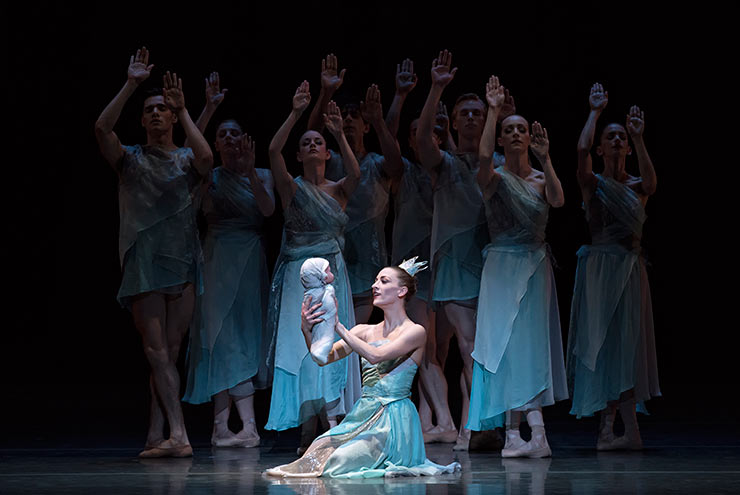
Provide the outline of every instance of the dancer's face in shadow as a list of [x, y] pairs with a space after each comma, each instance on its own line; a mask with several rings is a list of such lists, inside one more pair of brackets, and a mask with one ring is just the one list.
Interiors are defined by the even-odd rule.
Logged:
[[327, 161], [331, 156], [326, 147], [326, 142], [323, 136], [318, 132], [313, 130], [309, 130], [300, 137], [297, 155], [297, 160], [302, 163], [309, 161]]

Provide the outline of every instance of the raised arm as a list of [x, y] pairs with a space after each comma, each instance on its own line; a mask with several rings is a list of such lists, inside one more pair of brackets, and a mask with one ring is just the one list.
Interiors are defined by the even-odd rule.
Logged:
[[[204, 134], [210, 120], [213, 116], [218, 106], [223, 102], [225, 95], [228, 89], [220, 89], [220, 77], [218, 72], [212, 72], [209, 76], [205, 78], [205, 90], [206, 102], [203, 110], [195, 123], [202, 134]], [[188, 146], [187, 141], [185, 146]]]
[[237, 166], [240, 172], [244, 173], [249, 180], [259, 210], [262, 215], [266, 217], [271, 216], [275, 208], [275, 200], [273, 190], [273, 185], [272, 176], [269, 171], [262, 169], [265, 173], [259, 174], [255, 166], [256, 161], [255, 142], [250, 136], [244, 133], [240, 139], [239, 148], [239, 155], [237, 159]]
[[593, 145], [597, 120], [607, 105], [608, 101], [608, 92], [604, 91], [603, 86], [599, 83], [595, 83], [591, 89], [589, 98], [590, 112], [588, 118], [579, 138], [577, 150], [578, 152], [578, 163], [577, 178], [581, 189], [595, 187], [596, 182], [596, 178], [593, 173], [592, 162], [590, 151]]
[[177, 77], [176, 73], [171, 74], [168, 70], [163, 77], [164, 97], [165, 103], [176, 115], [185, 132], [186, 139], [194, 155], [194, 166], [202, 176], [207, 176], [210, 171], [213, 164], [213, 155], [210, 147], [200, 131], [192, 120], [185, 106], [185, 102], [181, 78]]
[[442, 50], [438, 57], [433, 60], [431, 69], [432, 85], [420, 116], [417, 132], [417, 144], [420, 160], [423, 167], [430, 170], [440, 164], [443, 155], [432, 136], [438, 104], [445, 88], [454, 78], [457, 68], [451, 69], [452, 54], [446, 50]]
[[633, 145], [637, 154], [638, 163], [641, 179], [640, 186], [643, 194], [649, 196], [655, 192], [657, 184], [657, 179], [654, 167], [648, 154], [643, 140], [644, 124], [644, 114], [638, 106], [632, 106], [627, 117], [626, 128], [632, 139]]
[[547, 131], [539, 122], [535, 121], [532, 125], [532, 136], [530, 148], [541, 166], [545, 176], [545, 197], [548, 203], [554, 207], [561, 207], [564, 203], [564, 196], [562, 186], [553, 168], [549, 154], [549, 140]]
[[395, 179], [401, 176], [403, 171], [403, 165], [399, 145], [394, 135], [392, 135], [383, 119], [382, 110], [381, 96], [377, 85], [373, 84], [367, 89], [365, 101], [361, 103], [361, 110], [363, 118], [372, 125], [379, 139], [382, 154], [384, 158], [383, 163], [383, 172], [390, 178]]
[[148, 78], [154, 65], [149, 63], [149, 53], [145, 46], [137, 50], [136, 54], [131, 56], [128, 68], [126, 82], [122, 88], [109, 104], [105, 108], [95, 123], [95, 132], [101, 153], [111, 166], [116, 170], [123, 155], [123, 149], [119, 139], [113, 129], [119, 118], [125, 104], [141, 83]]
[[337, 89], [342, 85], [346, 69], [343, 69], [338, 72], [338, 65], [337, 58], [334, 54], [330, 54], [322, 61], [321, 82], [321, 87], [318, 99], [309, 117], [308, 128], [310, 130], [322, 131], [324, 127], [324, 115], [327, 111], [328, 105]]
[[382, 346], [376, 347], [366, 342], [357, 334], [348, 330], [338, 321], [335, 329], [342, 339], [356, 352], [372, 364], [375, 364], [407, 355], [424, 346], [426, 341], [426, 332], [422, 326], [415, 324], [403, 332], [400, 337]]
[[440, 144], [441, 148], [446, 151], [452, 152], [456, 151], [457, 147], [450, 131], [449, 118], [446, 105], [441, 101], [440, 101], [437, 108], [437, 112], [435, 118], [436, 126], [442, 130], [444, 135]]
[[493, 156], [495, 145], [495, 137], [496, 126], [506, 98], [506, 92], [504, 87], [500, 85], [498, 77], [491, 75], [486, 85], [486, 98], [489, 106], [486, 118], [486, 121], [479, 145], [479, 161], [480, 165], [477, 178], [480, 189], [483, 190], [488, 186], [492, 179], [499, 180], [500, 178], [498, 173], [494, 171]]
[[325, 125], [339, 145], [346, 176], [338, 181], [345, 198], [349, 198], [355, 190], [360, 181], [361, 175], [359, 164], [354, 153], [350, 147], [343, 130], [343, 121], [340, 110], [334, 101], [330, 101], [327, 107], [327, 112], [323, 115]]
[[417, 75], [414, 72], [414, 68], [413, 61], [407, 58], [402, 63], [397, 65], [395, 80], [396, 91], [390, 107], [387, 113], [385, 122], [389, 132], [396, 139], [400, 123], [401, 110], [407, 96], [415, 87], [418, 81]]
[[311, 101], [311, 96], [309, 90], [309, 84], [305, 79], [297, 89], [293, 97], [292, 105], [292, 109], [287, 119], [278, 130], [274, 136], [269, 146], [268, 154], [275, 185], [281, 200], [284, 209], [288, 207], [295, 193], [297, 187], [287, 169], [282, 152], [292, 129], [303, 113]]

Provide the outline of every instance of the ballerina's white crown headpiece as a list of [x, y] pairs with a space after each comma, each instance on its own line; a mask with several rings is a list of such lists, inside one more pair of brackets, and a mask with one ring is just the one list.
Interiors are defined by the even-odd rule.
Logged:
[[418, 272], [428, 268], [428, 262], [424, 261], [416, 262], [418, 256], [414, 256], [413, 258], [403, 261], [398, 267], [407, 272], [410, 276], [414, 276]]

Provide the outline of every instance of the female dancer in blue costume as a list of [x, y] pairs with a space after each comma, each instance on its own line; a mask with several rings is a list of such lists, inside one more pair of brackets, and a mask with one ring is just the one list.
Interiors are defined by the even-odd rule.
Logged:
[[[267, 169], [255, 168], [255, 144], [235, 120], [226, 120], [219, 125], [216, 132], [215, 149], [220, 155], [222, 166], [213, 170], [204, 195], [202, 208], [208, 227], [204, 242], [204, 293], [199, 302], [190, 336], [188, 381], [184, 401], [196, 404], [214, 400], [214, 421], [211, 444], [220, 447], [256, 447], [260, 441], [254, 418], [253, 396], [255, 385], [263, 387], [267, 384], [256, 384], [260, 363], [264, 362], [261, 350], [269, 282], [261, 232], [265, 217], [273, 213], [275, 205], [271, 172]], [[213, 72], [206, 81], [206, 107], [196, 123], [203, 133], [215, 109], [223, 99], [218, 73]], [[236, 435], [229, 430], [228, 424], [232, 403], [236, 408], [244, 425]]]
[[[349, 104], [342, 107], [343, 130], [360, 168], [361, 178], [357, 188], [347, 204], [346, 210], [348, 222], [345, 232], [345, 246], [343, 250], [347, 264], [352, 289], [356, 322], [367, 323], [373, 309], [370, 288], [378, 271], [389, 262], [385, 239], [385, 227], [389, 204], [390, 181], [400, 176], [402, 169], [400, 149], [395, 139], [390, 133], [383, 119], [380, 92], [376, 85], [372, 85], [367, 89], [365, 101], [359, 105]], [[326, 106], [343, 82], [346, 68], [338, 72], [337, 57], [331, 53], [322, 61], [321, 88], [318, 100], [309, 119], [308, 128], [320, 131], [323, 127], [322, 115], [326, 110]], [[347, 173], [341, 155], [333, 153], [326, 166], [326, 177], [331, 180], [339, 180]], [[367, 151], [363, 136], [369, 132], [371, 125], [378, 137], [382, 154]]]
[[[417, 411], [409, 398], [414, 377], [424, 351], [426, 330], [409, 319], [405, 310], [406, 299], [414, 294], [416, 287], [415, 279], [406, 270], [413, 272], [417, 265], [403, 263], [406, 269], [398, 267], [387, 267], [381, 270], [372, 286], [373, 304], [384, 311], [384, 321], [373, 325], [358, 325], [348, 331], [338, 320], [336, 328], [342, 339], [335, 342], [328, 361], [335, 362], [357, 353], [362, 357], [363, 390], [361, 398], [341, 423], [316, 439], [301, 458], [291, 463], [266, 470], [268, 475], [290, 477], [311, 477], [366, 478], [399, 475], [434, 475], [459, 471], [459, 463], [453, 463], [447, 466], [438, 465], [426, 459], [423, 437]], [[311, 306], [309, 302], [304, 303], [301, 329], [307, 346], [311, 344], [311, 327], [321, 320], [322, 311], [318, 311], [320, 304]]]
[[[480, 148], [479, 185], [483, 194], [491, 243], [486, 248], [477, 315], [477, 330], [473, 354], [474, 366], [468, 427], [475, 430], [499, 426], [506, 412], [506, 441], [502, 457], [545, 457], [551, 454], [545, 434], [541, 408], [567, 398], [567, 392], [555, 282], [544, 239], [549, 207], [560, 207], [564, 202], [562, 187], [551, 164], [547, 132], [538, 122], [533, 123], [531, 136], [527, 121], [519, 115], [512, 115], [502, 121], [499, 143], [504, 148], [505, 164], [494, 169], [492, 161], [497, 118], [505, 99], [505, 91], [493, 75], [485, 87], [489, 108]], [[522, 412], [526, 413], [527, 421], [532, 429], [532, 439], [525, 443], [518, 432]], [[531, 168], [528, 156], [529, 148], [542, 166], [542, 171]]]
[[[145, 98], [141, 123], [147, 134], [147, 145], [123, 146], [113, 129], [125, 104], [141, 83], [148, 79], [153, 66], [149, 64], [149, 51], [144, 47], [131, 57], [125, 85], [103, 111], [94, 126], [101, 153], [119, 175], [120, 231], [119, 248], [124, 277], [119, 291], [119, 301], [131, 309], [134, 323], [142, 338], [145, 354], [151, 367], [150, 387], [152, 398], [149, 429], [142, 457], [183, 457], [192, 455], [179, 400], [179, 376], [175, 365], [182, 340], [191, 320], [196, 293], [200, 291], [201, 256], [194, 210], [195, 199], [203, 177], [207, 176], [213, 161], [212, 151], [186, 110], [181, 80], [168, 72], [164, 77], [164, 91]], [[173, 127], [176, 122], [180, 122], [192, 148], [178, 148], [173, 142]], [[170, 438], [164, 439], [165, 417], [169, 426]]]
[[[643, 140], [644, 114], [636, 105], [630, 109], [625, 126], [615, 123], [607, 125], [601, 135], [596, 151], [604, 160], [603, 174], [593, 174], [591, 154], [597, 120], [608, 103], [608, 95], [597, 82], [591, 89], [589, 100], [591, 111], [578, 143], [578, 178], [593, 244], [584, 246], [579, 251], [568, 343], [568, 377], [573, 395], [572, 414], [581, 417], [602, 411], [597, 444], [597, 450], [630, 449], [635, 450], [643, 448], [636, 417], [636, 406], [654, 396], [660, 396], [650, 293], [644, 261], [640, 254], [640, 243], [647, 199], [656, 189], [656, 174]], [[640, 177], [633, 177], [625, 172], [626, 157], [632, 150], [628, 144], [627, 133], [631, 138], [637, 155]], [[613, 427], [617, 406], [625, 427], [625, 436], [614, 438]]]
[[341, 115], [335, 103], [331, 102], [324, 117], [326, 126], [338, 142], [347, 168], [347, 176], [335, 183], [324, 178], [325, 165], [330, 153], [320, 132], [309, 130], [300, 137], [297, 158], [303, 165], [304, 176], [295, 179], [288, 173], [282, 152], [291, 130], [310, 102], [309, 85], [305, 80], [295, 92], [291, 113], [274, 137], [269, 148], [269, 156], [277, 191], [281, 199], [285, 218], [283, 242], [271, 285], [267, 323], [274, 335], [273, 355], [274, 359], [274, 375], [270, 410], [266, 429], [281, 430], [295, 427], [314, 417], [326, 406], [331, 425], [338, 414], [345, 414], [360, 395], [359, 364], [357, 359], [338, 362], [321, 368], [312, 360], [297, 331], [301, 322], [300, 312], [303, 290], [299, 275], [301, 264], [309, 257], [321, 257], [327, 259], [334, 274], [339, 318], [354, 323], [354, 314], [347, 270], [341, 251], [347, 218], [344, 209], [360, 178], [359, 167], [343, 133]]

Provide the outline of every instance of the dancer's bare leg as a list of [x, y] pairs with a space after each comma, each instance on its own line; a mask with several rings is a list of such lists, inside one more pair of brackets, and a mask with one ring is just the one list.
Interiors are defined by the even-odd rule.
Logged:
[[437, 359], [435, 313], [429, 309], [426, 303], [422, 299], [413, 298], [408, 302], [407, 309], [410, 318], [427, 329], [427, 339], [424, 359], [420, 368], [420, 386], [423, 391], [422, 397], [428, 400], [427, 404], [432, 407], [438, 425], [426, 431], [425, 442], [453, 442], [455, 435], [451, 434], [456, 431], [451, 415], [447, 399], [447, 383], [442, 369]]
[[449, 321], [455, 328], [455, 334], [463, 363], [463, 370], [464, 388], [462, 389], [463, 401], [463, 408], [461, 416], [461, 421], [458, 438], [455, 450], [467, 450], [470, 438], [470, 431], [463, 426], [467, 423], [469, 399], [472, 381], [473, 360], [472, 355], [475, 338], [475, 308], [452, 302], [444, 306], [444, 310]]
[[150, 374], [149, 384], [151, 401], [150, 406], [150, 418], [148, 431], [145, 445], [145, 449], [148, 449], [159, 446], [164, 440], [165, 418], [156, 392], [153, 374]]
[[159, 443], [158, 448], [171, 449], [190, 445], [185, 428], [179, 397], [180, 382], [175, 361], [172, 357], [179, 353], [179, 347], [192, 315], [194, 296], [192, 286], [189, 285], [180, 296], [168, 302], [166, 295], [155, 293], [143, 294], [135, 299], [132, 306], [132, 313], [135, 325], [142, 337], [144, 352], [151, 367], [155, 391], [170, 428], [170, 438]]

